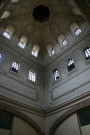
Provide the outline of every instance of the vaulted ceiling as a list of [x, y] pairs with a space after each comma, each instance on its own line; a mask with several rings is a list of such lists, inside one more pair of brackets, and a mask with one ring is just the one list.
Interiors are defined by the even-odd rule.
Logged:
[[[86, 34], [84, 33], [83, 32], [83, 28], [86, 27], [86, 21], [84, 16], [81, 11], [80, 11], [76, 5], [73, 0], [25, 0], [10, 0], [6, 2], [5, 6], [1, 7], [1, 11], [0, 28], [5, 30], [8, 25], [12, 25], [13, 26], [15, 30], [12, 39], [13, 37], [14, 45], [16, 46], [20, 39], [23, 35], [27, 37], [27, 43], [24, 51], [22, 52], [26, 55], [30, 55], [30, 57], [35, 57], [31, 55], [33, 47], [36, 43], [40, 48], [39, 49], [39, 53], [37, 58], [33, 58], [33, 60], [36, 59], [34, 60], [38, 59], [42, 65], [46, 65], [50, 62], [57, 58], [67, 50], [78, 41]], [[78, 29], [79, 27], [81, 31], [80, 35], [76, 36], [73, 31], [71, 26], [73, 25], [71, 24], [76, 24]], [[11, 14], [8, 15], [8, 17], [4, 18], [2, 16], [5, 11], [7, 11]], [[51, 45], [54, 52], [54, 53], [50, 55], [48, 49]], [[63, 44], [61, 43], [64, 41], [65, 41]]]

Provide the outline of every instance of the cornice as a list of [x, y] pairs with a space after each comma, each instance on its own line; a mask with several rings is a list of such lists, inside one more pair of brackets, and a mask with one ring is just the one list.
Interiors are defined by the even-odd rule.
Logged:
[[[1, 37], [0, 38], [1, 38], [0, 42], [4, 44], [3, 45], [7, 46], [8, 48], [12, 50], [16, 53], [17, 53], [29, 61], [43, 69], [44, 69], [44, 66], [43, 65], [38, 63], [38, 62], [35, 61], [27, 55], [21, 51], [19, 50], [21, 49], [18, 49], [12, 46], [10, 42], [7, 40], [7, 41], [3, 39], [5, 38]], [[37, 59], [37, 61], [38, 61], [38, 60]]]
[[53, 63], [57, 61], [64, 55], [66, 54], [64, 53], [66, 53], [71, 50], [71, 49], [77, 45], [83, 40], [87, 37], [90, 36], [90, 32], [86, 33], [83, 37], [80, 38], [74, 43], [69, 47], [64, 50], [60, 53], [52, 60], [46, 65], [44, 66], [44, 70], [45, 69]]
[[44, 109], [43, 111], [43, 109], [39, 109], [35, 107], [30, 106], [25, 104], [23, 104], [19, 102], [17, 102], [13, 100], [11, 100], [5, 97], [1, 96], [0, 97], [0, 104], [8, 104], [8, 105], [13, 107], [21, 111], [25, 111], [29, 113], [33, 113], [32, 114], [44, 117], [48, 117], [55, 114], [61, 112], [59, 111], [63, 111], [71, 108], [76, 105], [78, 105], [78, 104], [88, 100], [89, 98], [90, 100], [90, 92], [88, 92], [80, 96], [78, 96], [78, 97], [71, 100], [62, 104], [48, 109]]
[[9, 43], [7, 39], [7, 41], [3, 39], [5, 38], [1, 37], [0, 38], [1, 38], [0, 42], [4, 44], [3, 45], [7, 46], [10, 50], [11, 49], [26, 59], [34, 64], [38, 66], [44, 70], [45, 69], [49, 66], [53, 64], [51, 63], [53, 63], [59, 60], [63, 55], [69, 51], [83, 40], [90, 35], [90, 32], [87, 33], [82, 37], [79, 39], [69, 47], [64, 50], [60, 53], [54, 58], [51, 60], [50, 61], [48, 64], [44, 65], [43, 65], [40, 63], [38, 63], [38, 57], [36, 62], [36, 60], [34, 60], [27, 55], [23, 53], [23, 52], [12, 46], [10, 42]]

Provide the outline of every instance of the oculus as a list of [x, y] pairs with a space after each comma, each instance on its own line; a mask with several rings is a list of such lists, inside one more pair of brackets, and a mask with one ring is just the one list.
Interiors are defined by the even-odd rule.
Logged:
[[48, 21], [50, 17], [50, 11], [48, 7], [43, 5], [38, 5], [40, 6], [35, 7], [33, 11], [32, 16], [33, 16], [35, 21], [42, 23]]

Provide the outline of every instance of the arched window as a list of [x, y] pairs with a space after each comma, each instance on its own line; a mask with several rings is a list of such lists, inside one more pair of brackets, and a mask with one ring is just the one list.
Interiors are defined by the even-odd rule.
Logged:
[[5, 19], [9, 17], [11, 13], [9, 12], [11, 11], [5, 11], [1, 17], [1, 19]]
[[29, 72], [28, 79], [32, 81], [33, 82], [35, 82], [36, 76], [35, 71], [32, 69], [30, 69]]
[[58, 69], [54, 69], [53, 74], [53, 80], [55, 81], [59, 79], [59, 73]]
[[2, 8], [3, 4], [4, 3], [0, 3], [0, 10]]
[[90, 59], [90, 47], [88, 47], [84, 49], [84, 53], [85, 53], [86, 60]]
[[47, 47], [48, 54], [49, 56], [53, 56], [55, 53], [55, 52], [52, 45], [50, 43]]
[[76, 36], [80, 34], [81, 33], [81, 29], [79, 27], [76, 23], [73, 23], [70, 27], [71, 30]]
[[8, 26], [4, 32], [3, 35], [4, 36], [9, 39], [10, 39], [13, 34], [15, 30], [13, 26], [12, 25], [8, 25]]
[[20, 65], [16, 62], [14, 61], [12, 64], [12, 68], [11, 66], [12, 71], [16, 72], [16, 74], [19, 70], [20, 69]]
[[39, 45], [35, 44], [33, 47], [32, 51], [32, 55], [36, 57], [38, 57], [38, 54], [40, 49]]
[[79, 9], [77, 7], [73, 7], [72, 10], [72, 12], [76, 15], [81, 15], [81, 13]]
[[4, 2], [7, 0], [0, 0], [0, 7], [1, 9], [4, 4]]
[[19, 43], [18, 41], [18, 46], [22, 48], [23, 50], [25, 48], [27, 41], [28, 40], [26, 36], [22, 36], [20, 39]]
[[12, 3], [16, 3], [20, 1], [21, 0], [11, 0]]
[[90, 0], [85, 0], [88, 6], [90, 7]]
[[61, 34], [60, 36], [59, 34], [58, 40], [61, 45], [61, 47], [63, 47], [67, 45], [67, 41], [64, 35], [65, 34]]
[[3, 57], [2, 53], [0, 53], [0, 62], [1, 62]]
[[75, 68], [74, 60], [73, 59], [69, 59], [67, 64], [68, 66], [68, 71], [70, 71]]

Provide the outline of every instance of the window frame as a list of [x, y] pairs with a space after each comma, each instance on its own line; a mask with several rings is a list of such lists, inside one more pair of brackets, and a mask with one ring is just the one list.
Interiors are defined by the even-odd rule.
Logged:
[[[16, 61], [13, 61], [11, 65], [11, 71], [18, 74], [20, 70], [20, 63]], [[17, 68], [13, 68], [12, 65], [14, 63], [18, 64], [18, 70], [15, 69]]]
[[0, 51], [0, 55], [2, 55], [2, 57], [0, 59], [0, 63], [2, 63], [3, 57], [3, 55]]
[[77, 28], [74, 32], [75, 36], [77, 36], [81, 34], [82, 32], [80, 28]]
[[[59, 81], [60, 81], [61, 76], [60, 78], [61, 74], [60, 76], [60, 69], [56, 67], [56, 69], [55, 67], [52, 71], [52, 82], [55, 83]], [[54, 81], [54, 77], [55, 79], [54, 74], [57, 70], [59, 74], [59, 78], [55, 80]]]
[[[10, 40], [12, 36], [12, 34], [8, 33], [7, 31], [6, 33], [6, 29], [3, 33], [3, 35], [6, 39]], [[6, 36], [7, 34], [9, 37], [9, 38]]]
[[[35, 57], [36, 58], [38, 58], [39, 53], [40, 49], [40, 48], [39, 44], [34, 44], [31, 51], [31, 55]], [[35, 47], [39, 48], [35, 51]]]
[[88, 47], [85, 47], [83, 51], [84, 51], [84, 55], [87, 62], [88, 61], [90, 60], [90, 54], [89, 57], [86, 57], [85, 51], [88, 49], [90, 49], [90, 47], [86, 46]]
[[[27, 78], [29, 82], [31, 82], [35, 84], [36, 82], [36, 73], [34, 69], [30, 68], [28, 71], [28, 78]], [[32, 72], [34, 75], [34, 81], [32, 80], [32, 76], [30, 80], [29, 72]]]
[[[18, 47], [24, 50], [26, 46], [26, 42], [22, 43], [20, 40], [18, 43]], [[24, 48], [22, 47], [21, 46], [24, 46]], [[19, 45], [20, 44], [22, 45]], [[24, 44], [25, 45], [23, 45], [23, 44]]]
[[[69, 59], [68, 59], [67, 63], [68, 72], [70, 72], [76, 68], [75, 63], [76, 62], [71, 58]], [[68, 64], [70, 61], [73, 61], [74, 63], [70, 64], [70, 67]], [[74, 67], [72, 68], [72, 64]], [[72, 69], [69, 68], [71, 67]]]
[[20, 0], [15, 1], [11, 0], [11, 3], [18, 3]]

